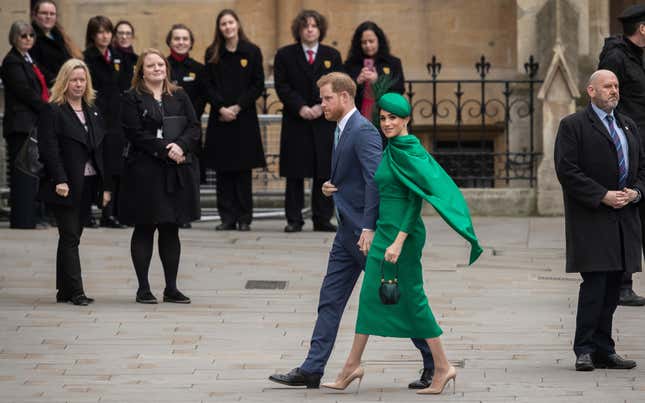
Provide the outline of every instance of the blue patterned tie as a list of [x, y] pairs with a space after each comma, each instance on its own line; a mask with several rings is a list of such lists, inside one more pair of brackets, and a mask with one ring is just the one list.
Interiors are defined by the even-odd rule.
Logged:
[[616, 148], [618, 160], [618, 168], [619, 176], [618, 185], [619, 189], [623, 189], [627, 183], [627, 177], [628, 175], [625, 163], [625, 157], [623, 148], [619, 137], [617, 133], [613, 122], [614, 120], [613, 116], [607, 114], [606, 119], [608, 121], [609, 131], [611, 137], [614, 144]]
[[339, 141], [341, 131], [340, 130], [339, 126], [336, 126], [336, 128], [334, 134], [334, 147], [335, 149]]

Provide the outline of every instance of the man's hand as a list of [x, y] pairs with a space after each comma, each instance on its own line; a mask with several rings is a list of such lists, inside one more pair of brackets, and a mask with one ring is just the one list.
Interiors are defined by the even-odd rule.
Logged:
[[321, 105], [319, 104], [317, 104], [312, 107], [311, 108], [314, 118], [312, 119], [317, 119], [323, 115], [323, 111]]
[[630, 203], [634, 198], [630, 199], [630, 195], [624, 191], [608, 191], [601, 201], [604, 204], [615, 209], [619, 209]]
[[638, 194], [640, 194], [635, 189], [625, 188], [622, 191], [626, 193], [629, 201], [628, 202], [628, 203], [632, 203], [633, 202], [638, 198]]
[[322, 188], [322, 192], [326, 197], [330, 197], [331, 196], [338, 190], [330, 181], [327, 181], [323, 183]]
[[374, 231], [372, 230], [364, 229], [361, 234], [357, 243], [358, 246], [360, 251], [361, 251], [366, 257], [368, 253], [372, 243], [374, 236]]
[[315, 119], [314, 114], [315, 116], [313, 109], [307, 106], [303, 106], [299, 111], [299, 113], [300, 117], [306, 120], [311, 120]]

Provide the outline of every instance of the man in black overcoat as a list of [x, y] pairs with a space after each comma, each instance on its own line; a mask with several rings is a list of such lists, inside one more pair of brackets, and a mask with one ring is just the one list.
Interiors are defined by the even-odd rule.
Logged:
[[[599, 69], [606, 69], [612, 71], [618, 78], [620, 89], [620, 101], [617, 107], [617, 111], [630, 117], [636, 122], [641, 136], [645, 136], [645, 62], [643, 58], [643, 48], [645, 48], [645, 4], [628, 7], [619, 18], [623, 26], [623, 35], [613, 36], [605, 39], [605, 44], [600, 56]], [[645, 306], [645, 298], [636, 294], [633, 290], [632, 273], [625, 273], [621, 286], [619, 305], [632, 306]], [[645, 203], [641, 203], [639, 208], [642, 225], [645, 220]], [[642, 226], [643, 239], [645, 243], [645, 226]]]
[[326, 19], [316, 11], [304, 10], [294, 20], [291, 27], [293, 36], [297, 43], [280, 48], [276, 54], [274, 64], [274, 75], [276, 92], [283, 105], [280, 150], [280, 176], [286, 177], [285, 208], [287, 223], [284, 232], [300, 232], [304, 224], [302, 209], [304, 205], [304, 178], [313, 178], [311, 194], [312, 204], [312, 218], [315, 231], [336, 231], [336, 227], [330, 222], [333, 212], [333, 201], [322, 194], [322, 184], [330, 177], [331, 161], [335, 123], [327, 121], [323, 117], [319, 92], [316, 82], [321, 76], [334, 71], [342, 71], [341, 57], [338, 51], [320, 43], [324, 38], [327, 27]]
[[575, 366], [578, 371], [590, 371], [596, 368], [631, 369], [637, 365], [634, 361], [625, 359], [616, 354], [614, 341], [611, 336], [613, 315], [618, 303], [621, 279], [624, 273], [641, 272], [641, 226], [638, 207], [645, 189], [645, 156], [637, 126], [633, 120], [615, 110], [619, 100], [618, 80], [610, 70], [597, 70], [590, 78], [586, 89], [592, 103], [586, 108], [561, 120], [555, 143], [555, 169], [563, 190], [566, 234], [566, 271], [570, 273], [579, 272], [583, 280], [580, 286], [573, 348], [577, 357]]

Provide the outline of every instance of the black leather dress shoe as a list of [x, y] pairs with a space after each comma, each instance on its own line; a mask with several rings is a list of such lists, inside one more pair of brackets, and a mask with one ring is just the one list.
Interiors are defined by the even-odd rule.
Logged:
[[631, 369], [637, 366], [636, 362], [632, 360], [625, 359], [618, 355], [614, 353], [615, 354], [603, 355], [595, 354], [593, 357], [593, 364], [595, 368], [620, 369]]
[[645, 306], [645, 298], [638, 295], [631, 289], [621, 289], [620, 293], [619, 302], [618, 304], [624, 306]]
[[423, 368], [422, 372], [419, 380], [416, 380], [410, 383], [408, 386], [409, 389], [424, 389], [430, 386], [432, 382], [432, 380], [434, 373], [434, 369]]
[[95, 218], [94, 217], [90, 217], [83, 227], [88, 228], [99, 228], [99, 224]]
[[244, 231], [242, 232], [250, 231], [251, 229], [249, 224], [247, 223], [239, 223], [238, 228], [239, 231]]
[[178, 290], [173, 290], [175, 291], [164, 291], [163, 298], [163, 302], [175, 303], [184, 304], [190, 304], [191, 302], [190, 298], [186, 296]]
[[301, 232], [302, 230], [302, 225], [294, 224], [290, 223], [286, 225], [284, 229], [284, 232], [289, 233]]
[[117, 228], [122, 229], [128, 227], [125, 225], [120, 223], [120, 222], [117, 218], [113, 216], [110, 216], [106, 218], [102, 218], [100, 222], [100, 226], [110, 228]]
[[578, 356], [575, 363], [575, 367], [576, 371], [593, 371], [595, 367], [594, 366], [594, 362], [593, 364], [591, 353], [583, 353]]
[[313, 227], [314, 231], [325, 232], [335, 232], [337, 231], [337, 227], [330, 222], [323, 222], [321, 223], [314, 223]]
[[90, 303], [86, 297], [82, 294], [69, 298], [68, 302], [70, 302], [75, 305], [80, 306], [86, 306]]
[[148, 304], [157, 304], [158, 302], [156, 298], [151, 292], [150, 290], [145, 290], [143, 291], [138, 291], [136, 295], [136, 301], [137, 303]]
[[236, 226], [233, 222], [233, 224], [222, 223], [218, 225], [215, 228], [216, 231], [229, 231], [236, 230]]
[[301, 371], [300, 368], [293, 368], [289, 373], [285, 374], [274, 374], [269, 377], [269, 380], [281, 384], [289, 386], [306, 386], [307, 389], [315, 389], [319, 388], [321, 378], [321, 374], [307, 374]]
[[87, 296], [83, 294], [83, 296], [87, 301], [90, 304], [94, 302], [95, 300], [93, 298], [87, 297]]

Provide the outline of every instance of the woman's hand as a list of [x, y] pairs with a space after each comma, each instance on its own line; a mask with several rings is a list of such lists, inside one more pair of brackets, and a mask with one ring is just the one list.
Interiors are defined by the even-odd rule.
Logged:
[[371, 69], [363, 68], [364, 72], [362, 72], [363, 75], [365, 80], [371, 83], [372, 83], [376, 82], [378, 78], [378, 74], [375, 70]]
[[225, 122], [230, 122], [235, 120], [237, 116], [236, 114], [231, 108], [221, 107], [219, 110], [219, 120]]
[[166, 149], [170, 150], [168, 152], [168, 157], [177, 163], [181, 163], [185, 161], [184, 152], [176, 143], [169, 143], [166, 147]]
[[111, 200], [111, 192], [109, 191], [104, 191], [103, 193], [102, 206], [105, 207], [108, 205]]
[[388, 262], [393, 264], [397, 263], [399, 257], [402, 249], [402, 243], [395, 240], [390, 246], [386, 248], [384, 256], [384, 260]]
[[67, 183], [60, 183], [56, 185], [55, 190], [56, 194], [59, 196], [63, 197], [67, 197], [69, 194], [69, 187]]

